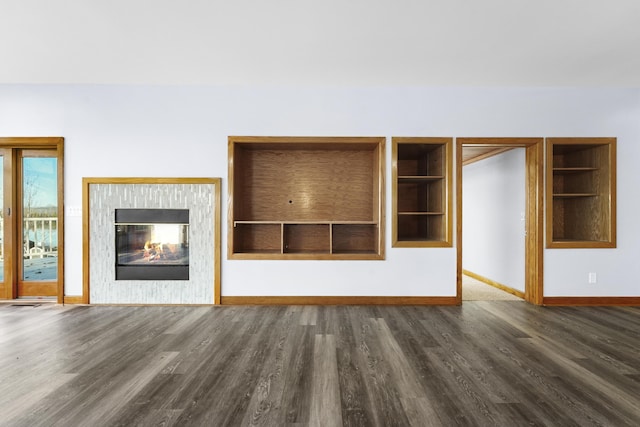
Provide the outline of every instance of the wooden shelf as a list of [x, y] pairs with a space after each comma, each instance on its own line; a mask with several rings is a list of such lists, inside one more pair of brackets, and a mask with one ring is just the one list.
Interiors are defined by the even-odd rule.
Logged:
[[615, 209], [616, 199], [615, 192], [616, 138], [547, 138], [547, 247], [558, 248], [615, 247]]
[[417, 182], [432, 181], [436, 181], [445, 179], [445, 176], [398, 176], [398, 182]]
[[586, 172], [597, 171], [598, 169], [599, 168], [591, 167], [579, 167], [563, 168], [557, 167], [559, 168], [553, 168], [553, 173], [556, 174], [563, 174], [582, 173]]
[[298, 221], [294, 222], [290, 221], [247, 221], [239, 220], [234, 222], [234, 226], [241, 224], [274, 224], [285, 225], [308, 224], [328, 225], [341, 224], [377, 224], [377, 222], [371, 221]]
[[596, 193], [562, 193], [560, 194], [553, 194], [554, 199], [555, 198], [571, 198], [590, 197], [596, 197], [599, 195]]
[[392, 141], [393, 228], [393, 247], [443, 247], [452, 246], [451, 212], [452, 214], [452, 138], [432, 138], [412, 137], [404, 138], [394, 137]]
[[384, 259], [384, 227], [380, 225], [384, 218], [384, 138], [358, 137], [229, 137], [229, 239], [228, 258], [233, 259]]
[[446, 213], [442, 212], [398, 212], [397, 215], [439, 215], [443, 215]]

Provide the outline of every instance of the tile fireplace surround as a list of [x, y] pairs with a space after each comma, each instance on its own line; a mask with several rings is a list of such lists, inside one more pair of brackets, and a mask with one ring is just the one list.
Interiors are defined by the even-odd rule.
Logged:
[[[204, 179], [175, 179], [173, 183], [166, 179], [136, 178], [127, 179], [85, 178], [85, 206], [88, 213], [88, 230], [85, 229], [85, 238], [88, 242], [88, 257], [85, 253], [85, 267], [88, 271], [88, 281], [85, 285], [85, 301], [88, 293], [88, 302], [94, 304], [213, 304], [216, 300], [216, 290], [219, 286], [219, 252], [219, 203], [220, 182], [218, 178]], [[115, 243], [115, 209], [189, 209], [189, 280], [115, 280]]]

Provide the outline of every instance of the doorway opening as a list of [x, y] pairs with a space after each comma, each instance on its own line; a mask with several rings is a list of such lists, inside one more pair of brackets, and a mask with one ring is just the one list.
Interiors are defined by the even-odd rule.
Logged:
[[0, 167], [2, 168], [0, 188], [0, 299], [34, 298], [55, 300], [59, 303], [63, 303], [63, 235], [63, 138], [51, 137], [36, 137], [34, 138], [0, 138]]
[[463, 150], [474, 151], [475, 155], [488, 157], [503, 152], [512, 148], [525, 148], [525, 199], [523, 216], [526, 234], [524, 240], [524, 292], [521, 296], [528, 302], [535, 304], [542, 304], [543, 289], [542, 278], [543, 232], [543, 138], [457, 138], [456, 143], [456, 150], [457, 176], [456, 180], [457, 252], [457, 287], [456, 298], [458, 303], [462, 303], [462, 283], [464, 276], [462, 261], [463, 245], [463, 228], [462, 224], [463, 202]]

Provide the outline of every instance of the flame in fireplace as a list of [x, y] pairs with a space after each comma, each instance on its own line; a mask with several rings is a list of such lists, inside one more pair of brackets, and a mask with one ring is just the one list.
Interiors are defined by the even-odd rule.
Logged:
[[176, 227], [172, 224], [155, 224], [152, 231], [151, 236], [151, 241], [156, 242], [160, 244], [177, 244], [182, 243], [180, 228]]

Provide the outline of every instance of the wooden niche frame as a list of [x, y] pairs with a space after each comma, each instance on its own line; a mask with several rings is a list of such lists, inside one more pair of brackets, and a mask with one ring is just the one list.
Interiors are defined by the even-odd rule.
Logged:
[[[73, 299], [83, 304], [90, 304], [90, 214], [89, 210], [90, 206], [90, 186], [94, 184], [206, 184], [215, 186], [214, 197], [215, 206], [213, 211], [214, 233], [214, 258], [211, 262], [214, 269], [213, 298], [212, 304], [220, 304], [221, 296], [221, 216], [221, 178], [174, 178], [124, 177], [120, 178], [108, 177], [85, 177], [82, 184], [83, 188], [83, 295]], [[208, 305], [203, 303], [198, 305]]]
[[452, 247], [453, 152], [453, 137], [392, 137], [392, 247]]
[[581, 138], [546, 138], [547, 162], [547, 227], [546, 242], [548, 248], [616, 248], [616, 137], [583, 137]]
[[385, 137], [285, 137], [263, 136], [229, 136], [228, 141], [229, 173], [228, 228], [228, 259], [303, 260], [381, 260], [385, 258]]

